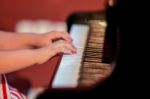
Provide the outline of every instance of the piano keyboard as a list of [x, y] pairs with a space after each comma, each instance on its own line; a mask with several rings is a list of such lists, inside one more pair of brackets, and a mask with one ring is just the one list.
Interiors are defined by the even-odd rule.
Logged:
[[89, 36], [85, 50], [83, 59], [81, 69], [80, 68], [80, 73], [79, 86], [90, 86], [94, 85], [98, 83], [104, 79], [109, 75], [111, 71], [111, 67], [110, 64], [112, 61], [111, 49], [110, 47], [105, 45], [105, 33], [106, 25], [107, 25], [105, 21], [101, 20], [90, 20], [89, 23], [90, 28], [90, 32]]
[[[82, 24], [73, 24], [70, 31], [70, 34], [73, 39], [73, 42], [74, 44], [77, 48], [77, 54], [73, 55], [63, 55], [62, 59], [59, 66], [53, 81], [52, 84], [52, 88], [75, 88], [79, 86], [88, 86], [93, 85], [104, 79], [110, 74], [111, 70], [111, 65], [110, 67], [111, 59], [111, 50], [109, 50], [109, 46], [107, 47], [104, 46], [105, 32], [106, 25], [107, 25], [105, 21], [99, 20], [91, 20], [88, 25]], [[105, 54], [105, 58], [104, 56]]]
[[71, 36], [73, 40], [73, 44], [77, 47], [77, 54], [73, 55], [63, 55], [60, 65], [59, 64], [58, 70], [54, 79], [54, 82], [52, 84], [52, 88], [61, 88], [76, 87], [78, 85], [79, 73], [82, 61], [83, 53], [85, 48], [86, 42], [88, 36], [89, 30], [89, 26], [87, 25], [82, 25], [74, 24], [71, 29], [70, 33], [70, 37]]

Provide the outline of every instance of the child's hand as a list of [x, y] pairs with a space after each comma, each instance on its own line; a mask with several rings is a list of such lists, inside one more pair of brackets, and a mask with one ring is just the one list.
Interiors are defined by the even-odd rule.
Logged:
[[73, 54], [76, 53], [76, 49], [74, 45], [71, 43], [64, 40], [59, 40], [55, 42], [50, 45], [50, 47], [55, 48], [53, 49], [57, 51], [57, 53]]
[[37, 49], [39, 50], [38, 55], [38, 64], [41, 64], [47, 61], [54, 56], [59, 53], [72, 54], [76, 53], [76, 48], [71, 44], [73, 43], [70, 43], [64, 40], [59, 40], [57, 41], [53, 42], [55, 43], [48, 44], [50, 45]]
[[68, 33], [64, 32], [49, 32], [49, 33], [38, 35], [37, 40], [37, 41], [34, 46], [41, 47], [45, 46], [50, 44], [54, 41], [62, 39], [65, 40], [65, 41], [70, 43], [71, 41], [72, 43], [72, 40]]

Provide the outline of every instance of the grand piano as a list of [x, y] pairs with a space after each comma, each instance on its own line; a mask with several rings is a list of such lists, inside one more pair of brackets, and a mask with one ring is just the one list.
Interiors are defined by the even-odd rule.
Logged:
[[109, 94], [113, 92], [114, 88], [111, 84], [111, 82], [113, 86], [113, 80], [118, 72], [116, 71], [119, 62], [120, 48], [120, 38], [118, 10], [118, 6], [116, 3], [116, 6], [108, 6], [108, 7], [105, 11], [89, 12], [74, 13], [70, 16], [69, 17], [67, 21], [68, 25], [68, 31], [70, 34], [74, 39], [74, 43], [79, 51], [76, 55], [62, 55], [59, 62], [58, 61], [59, 66], [56, 70], [55, 74], [46, 91], [40, 95], [39, 95], [38, 99], [42, 99], [44, 97], [52, 97], [57, 98], [55, 97], [62, 98], [60, 97], [67, 98], [75, 97], [78, 98], [97, 98], [97, 96], [101, 97], [101, 98], [105, 97], [106, 98]]
[[116, 62], [119, 47], [118, 40], [118, 34], [117, 32], [113, 32], [112, 28], [110, 32], [109, 28], [110, 29], [107, 19], [108, 18], [105, 12], [94, 12], [92, 13], [76, 13], [69, 17], [68, 22], [68, 26], [71, 26], [68, 30], [70, 34], [73, 39], [73, 42], [77, 48], [77, 54], [75, 55], [63, 55], [60, 61], [60, 63], [58, 63], [59, 66], [55, 73], [57, 74], [55, 74], [49, 87], [54, 88], [73, 88], [90, 87], [90, 86], [94, 88], [95, 84], [100, 84], [103, 80], [107, 79], [112, 72], [115, 67], [115, 60]]

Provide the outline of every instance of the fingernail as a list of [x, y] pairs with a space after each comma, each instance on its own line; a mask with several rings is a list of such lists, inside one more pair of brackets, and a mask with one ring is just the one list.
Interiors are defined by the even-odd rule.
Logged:
[[78, 52], [75, 50], [73, 50], [72, 53], [75, 54]]
[[70, 43], [72, 43], [72, 40], [68, 38], [67, 42], [68, 41]]

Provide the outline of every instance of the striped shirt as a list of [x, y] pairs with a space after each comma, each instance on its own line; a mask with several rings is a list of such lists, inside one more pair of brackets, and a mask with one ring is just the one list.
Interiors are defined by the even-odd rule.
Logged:
[[5, 75], [1, 74], [3, 75], [0, 75], [0, 99], [27, 99], [27, 97], [26, 97], [20, 92], [16, 89], [8, 85], [8, 84], [6, 80]]

